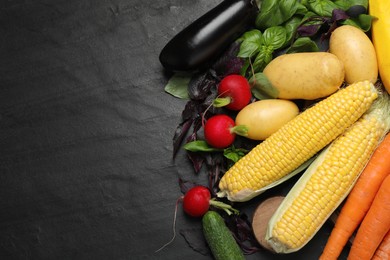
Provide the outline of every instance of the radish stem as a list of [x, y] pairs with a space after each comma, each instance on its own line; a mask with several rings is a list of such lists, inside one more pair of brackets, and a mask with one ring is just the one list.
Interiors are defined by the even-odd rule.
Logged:
[[245, 125], [237, 125], [230, 129], [230, 132], [233, 133], [234, 133], [241, 136], [247, 136], [248, 134], [248, 132], [249, 128]]
[[231, 97], [225, 96], [227, 97], [219, 97], [215, 99], [214, 98], [213, 105], [215, 107], [223, 107], [231, 103], [232, 100]]
[[210, 200], [210, 205], [211, 205], [215, 207], [223, 210], [229, 215], [233, 214], [238, 214], [239, 212], [238, 210], [233, 208], [232, 206], [227, 204], [220, 201], [218, 201], [213, 198], [213, 199]]

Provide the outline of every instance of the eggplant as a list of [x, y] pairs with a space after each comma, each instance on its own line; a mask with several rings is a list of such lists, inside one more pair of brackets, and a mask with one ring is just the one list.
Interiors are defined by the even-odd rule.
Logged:
[[159, 56], [159, 59], [164, 68], [171, 71], [198, 71], [207, 68], [227, 47], [250, 27], [253, 25], [259, 10], [255, 0], [225, 0], [218, 5], [196, 20], [171, 39], [162, 50]]

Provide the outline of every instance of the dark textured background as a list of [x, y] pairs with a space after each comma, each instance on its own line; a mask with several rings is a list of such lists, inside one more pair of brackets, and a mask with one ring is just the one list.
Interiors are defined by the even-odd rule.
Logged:
[[[195, 0], [189, 1], [163, 0], [52, 0], [40, 1], [14, 0], [0, 2], [0, 255], [0, 259], [212, 259], [191, 249], [179, 233], [172, 245], [157, 253], [153, 252], [171, 238], [173, 214], [176, 199], [181, 195], [177, 181], [178, 177], [202, 183], [206, 181], [205, 174], [195, 175], [183, 152], [174, 163], [171, 159], [173, 134], [185, 103], [165, 93], [163, 89], [169, 77], [163, 70], [158, 60], [158, 54], [166, 42], [188, 24], [217, 4], [217, 0]], [[298, 254], [277, 257], [265, 252], [252, 255], [247, 259], [317, 259], [330, 228], [326, 227]], [[185, 216], [179, 209], [177, 221], [177, 231], [190, 228], [199, 229], [199, 221]], [[254, 207], [271, 193], [266, 193], [241, 208], [250, 216]]]

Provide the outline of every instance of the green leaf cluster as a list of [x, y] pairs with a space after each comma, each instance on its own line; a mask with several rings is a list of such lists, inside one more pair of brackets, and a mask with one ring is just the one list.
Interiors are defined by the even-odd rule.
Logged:
[[[354, 6], [360, 5], [367, 9], [368, 7], [368, 0], [294, 0], [262, 0], [259, 13], [256, 19], [256, 28], [263, 30], [273, 26], [287, 26], [288, 20], [296, 18], [303, 20], [307, 14], [314, 14], [321, 17], [331, 17], [334, 9], [340, 9], [346, 11]], [[365, 30], [367, 29], [367, 24], [372, 19], [366, 14], [362, 14], [355, 18], [350, 18], [347, 24], [353, 23]]]
[[[324, 20], [328, 20], [332, 17], [334, 9], [339, 9], [346, 11], [353, 6], [360, 5], [367, 9], [369, 0], [284, 0], [262, 0], [260, 6], [260, 10], [256, 18], [255, 24], [256, 28], [244, 33], [240, 39], [241, 45], [238, 57], [249, 59], [241, 74], [245, 74], [250, 66], [253, 73], [261, 72], [269, 62], [273, 59], [275, 55], [283, 53], [310, 52], [315, 52], [321, 50], [317, 45], [316, 40], [311, 37], [297, 35], [297, 28], [303, 24], [308, 25], [317, 25], [319, 29]], [[349, 24], [361, 28], [365, 31], [369, 30], [371, 25], [372, 17], [366, 14], [361, 14], [357, 17], [349, 18], [341, 22], [341, 24]]]
[[273, 55], [274, 51], [280, 49], [286, 42], [287, 36], [287, 32], [285, 27], [279, 26], [274, 26], [266, 29], [263, 33], [259, 29], [254, 29], [244, 33], [242, 37], [238, 40], [242, 42], [241, 43], [240, 50], [237, 56], [243, 58], [250, 58], [254, 57], [254, 60], [252, 66], [255, 71], [262, 71], [269, 62], [273, 59]]

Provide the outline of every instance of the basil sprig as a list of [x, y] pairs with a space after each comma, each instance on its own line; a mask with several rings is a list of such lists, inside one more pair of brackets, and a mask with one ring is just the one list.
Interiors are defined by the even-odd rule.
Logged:
[[266, 29], [263, 34], [259, 29], [254, 29], [245, 33], [241, 38], [242, 44], [241, 42], [240, 50], [237, 56], [243, 58], [248, 58], [255, 57], [254, 61], [252, 65], [255, 71], [262, 71], [267, 64], [272, 60], [274, 51], [282, 47], [286, 43], [287, 37], [287, 31], [285, 27], [279, 26], [274, 26]]

